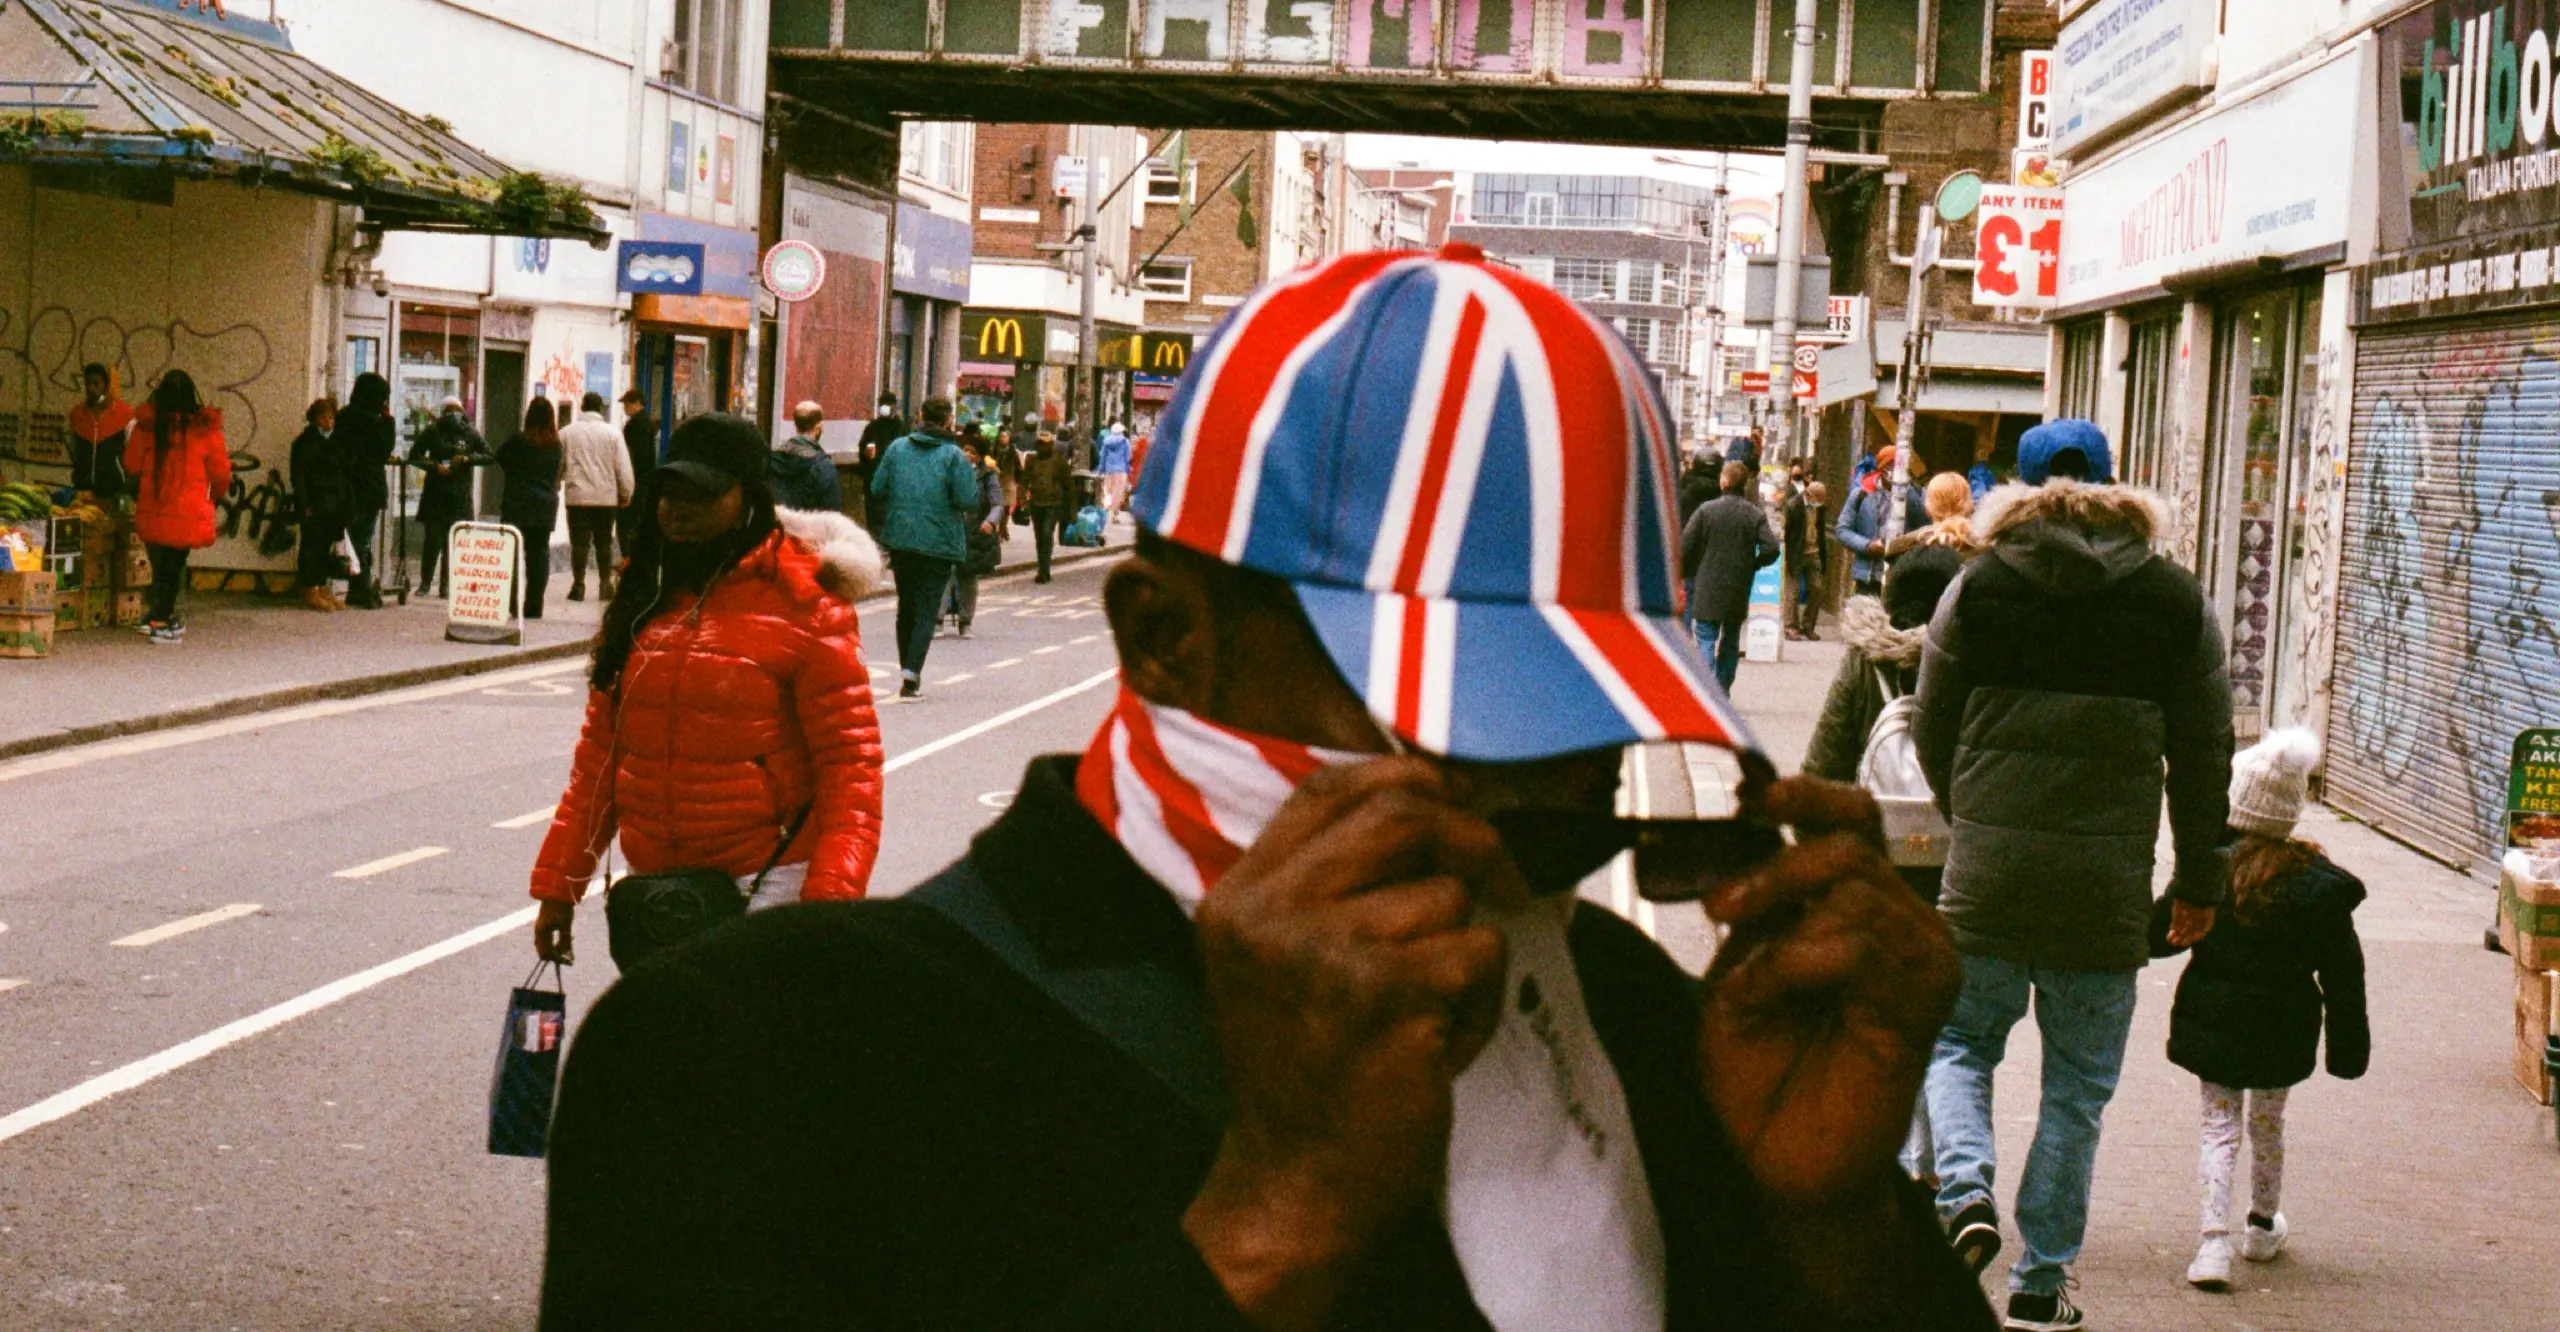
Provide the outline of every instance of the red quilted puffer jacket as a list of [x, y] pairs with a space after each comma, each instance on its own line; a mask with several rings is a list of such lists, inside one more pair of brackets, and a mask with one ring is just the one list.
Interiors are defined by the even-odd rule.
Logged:
[[533, 870], [531, 892], [538, 899], [574, 902], [584, 893], [603, 849], [618, 831], [631, 872], [712, 868], [743, 877], [764, 868], [788, 823], [805, 805], [811, 815], [779, 863], [808, 863], [803, 900], [861, 898], [876, 862], [881, 828], [883, 753], [852, 601], [881, 583], [881, 555], [861, 527], [839, 514], [784, 511], [783, 528], [699, 595], [679, 591], [640, 629], [614, 695], [592, 690], [569, 782]]

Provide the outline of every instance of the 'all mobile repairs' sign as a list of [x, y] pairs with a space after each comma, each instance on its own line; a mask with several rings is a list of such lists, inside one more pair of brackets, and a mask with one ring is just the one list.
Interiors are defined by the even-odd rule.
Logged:
[[522, 624], [517, 617], [516, 586], [522, 570], [523, 540], [517, 529], [504, 524], [458, 523], [450, 531], [447, 563], [450, 594], [446, 635], [448, 640], [484, 644], [521, 644]]

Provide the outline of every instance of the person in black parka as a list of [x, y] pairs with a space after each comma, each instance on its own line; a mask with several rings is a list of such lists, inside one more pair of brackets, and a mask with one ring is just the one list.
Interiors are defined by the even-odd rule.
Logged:
[[[2292, 834], [2320, 748], [2309, 732], [2287, 728], [2234, 757], [2230, 823], [2235, 832], [2230, 909], [2199, 942], [2178, 986], [2171, 1018], [2168, 1058], [2202, 1080], [2203, 1121], [2200, 1175], [2205, 1194], [2201, 1245], [2187, 1277], [2208, 1291], [2228, 1288], [2232, 1250], [2227, 1221], [2244, 1108], [2252, 1160], [2251, 1199], [2239, 1255], [2251, 1261], [2268, 1262], [2283, 1248], [2289, 1226], [2278, 1208], [2284, 1160], [2283, 1133], [2286, 1090], [2312, 1076], [2326, 1020], [2328, 1071], [2339, 1079], [2358, 1079], [2368, 1067], [2371, 1042], [2364, 992], [2364, 962], [2352, 915], [2367, 893], [2360, 881]], [[2167, 942], [2170, 898], [2161, 898], [2151, 935], [2154, 957], [2181, 951]]]
[[388, 381], [378, 374], [366, 371], [355, 378], [347, 405], [338, 413], [331, 437], [331, 451], [344, 472], [346, 505], [345, 526], [361, 566], [350, 578], [346, 604], [359, 609], [382, 608], [375, 533], [391, 500], [386, 471], [398, 446], [398, 428], [389, 410], [390, 392]]

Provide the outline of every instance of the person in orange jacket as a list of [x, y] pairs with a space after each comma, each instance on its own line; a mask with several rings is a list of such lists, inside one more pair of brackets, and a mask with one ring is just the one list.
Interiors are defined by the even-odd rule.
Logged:
[[217, 535], [216, 499], [230, 487], [232, 475], [220, 410], [203, 405], [190, 375], [174, 367], [164, 373], [137, 419], [124, 449], [124, 468], [139, 486], [133, 528], [146, 546], [152, 570], [143, 631], [156, 645], [181, 642], [184, 630], [177, 606], [191, 551], [211, 546]]

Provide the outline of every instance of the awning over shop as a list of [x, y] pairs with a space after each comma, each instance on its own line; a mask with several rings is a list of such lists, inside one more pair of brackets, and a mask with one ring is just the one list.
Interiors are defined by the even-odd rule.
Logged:
[[[1920, 411], [2040, 414], [2049, 331], [2041, 325], [1957, 325], [1939, 327], [1931, 341], [1928, 373], [1917, 406]], [[1822, 352], [1818, 406], [1873, 396], [1876, 407], [1898, 411], [1901, 405], [1898, 381], [1904, 322], [1898, 318], [1878, 318], [1873, 325], [1873, 351], [1864, 343], [1852, 341]]]
[[297, 54], [281, 27], [168, 0], [16, 0], [0, 4], [0, 163], [61, 170], [235, 179], [249, 185], [294, 190], [362, 207], [367, 228], [603, 239], [606, 234], [575, 187], [517, 170], [457, 139], [439, 119], [414, 116]]

